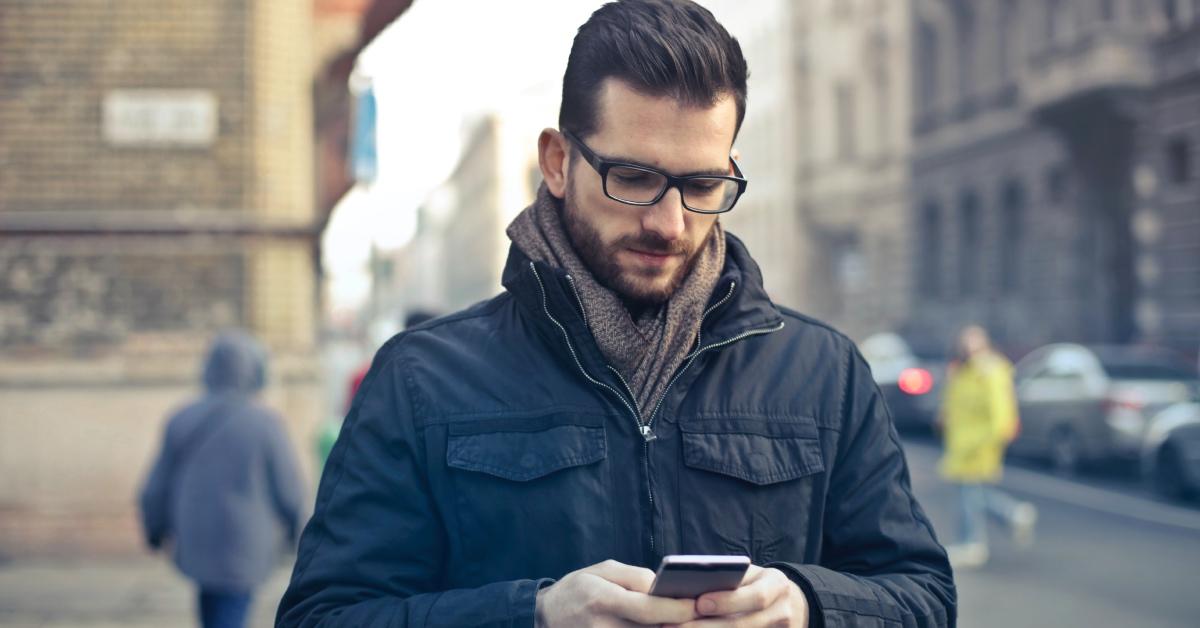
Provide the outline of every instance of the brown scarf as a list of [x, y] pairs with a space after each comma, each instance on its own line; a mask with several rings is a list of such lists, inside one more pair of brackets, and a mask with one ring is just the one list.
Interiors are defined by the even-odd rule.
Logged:
[[573, 277], [581, 299], [586, 321], [602, 353], [626, 380], [634, 395], [644, 421], [649, 419], [659, 396], [666, 390], [674, 373], [693, 346], [701, 323], [703, 312], [714, 289], [725, 260], [725, 236], [719, 221], [714, 227], [713, 234], [704, 244], [688, 277], [664, 306], [650, 309], [634, 320], [617, 295], [598, 283], [572, 246], [561, 218], [561, 201], [552, 196], [543, 183], [534, 203], [519, 214], [508, 227], [506, 233], [514, 244], [530, 258], [564, 270]]

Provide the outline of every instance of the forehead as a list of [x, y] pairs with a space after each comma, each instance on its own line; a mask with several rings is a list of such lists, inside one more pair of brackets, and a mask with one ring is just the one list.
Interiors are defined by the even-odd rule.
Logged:
[[610, 78], [602, 85], [597, 101], [598, 124], [596, 132], [588, 141], [592, 149], [607, 157], [625, 159], [677, 173], [726, 168], [737, 124], [736, 105], [732, 97], [722, 97], [711, 106], [694, 106], [685, 104], [669, 96], [650, 96], [637, 91], [622, 81]]

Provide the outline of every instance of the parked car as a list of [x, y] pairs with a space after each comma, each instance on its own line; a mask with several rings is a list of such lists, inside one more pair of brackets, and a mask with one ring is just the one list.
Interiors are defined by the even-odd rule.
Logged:
[[1124, 346], [1085, 346], [1077, 344], [1054, 344], [1037, 349], [1017, 363], [1016, 382], [1022, 429], [1010, 449], [1014, 454], [1044, 457], [1060, 472], [1073, 473], [1086, 463], [1117, 459], [1134, 461], [1141, 458], [1150, 418], [1170, 405], [1191, 399], [1197, 387], [1196, 370], [1171, 353], [1155, 348]]
[[1175, 404], [1158, 413], [1150, 420], [1141, 456], [1141, 467], [1144, 478], [1154, 490], [1165, 497], [1175, 499], [1200, 496], [1200, 396], [1193, 401]]
[[890, 410], [898, 430], [918, 432], [930, 432], [936, 418], [946, 371], [946, 359], [942, 353], [930, 348], [914, 349], [914, 345], [898, 334], [888, 332], [870, 336], [859, 344], [860, 350], [867, 362]]

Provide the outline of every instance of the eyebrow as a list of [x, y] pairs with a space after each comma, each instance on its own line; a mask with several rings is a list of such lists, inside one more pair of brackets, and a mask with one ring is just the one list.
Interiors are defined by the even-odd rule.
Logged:
[[[677, 174], [671, 173], [662, 168], [646, 164], [635, 159], [624, 156], [606, 156], [594, 151], [592, 152], [603, 161], [614, 162], [636, 166], [659, 172], [663, 172], [678, 177], [701, 176], [734, 176], [730, 168], [718, 168], [698, 170], [682, 174]], [[727, 158], [732, 160], [732, 156]]]

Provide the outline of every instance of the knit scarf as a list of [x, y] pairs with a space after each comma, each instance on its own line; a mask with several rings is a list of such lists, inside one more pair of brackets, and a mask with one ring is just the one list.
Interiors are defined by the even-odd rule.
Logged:
[[702, 246], [689, 274], [673, 296], [662, 306], [649, 308], [634, 319], [618, 295], [597, 281], [573, 247], [562, 220], [562, 201], [554, 197], [543, 184], [538, 191], [535, 201], [515, 218], [506, 231], [513, 244], [532, 259], [563, 270], [573, 277], [584, 310], [583, 314], [602, 354], [623, 377], [635, 398], [643, 421], [649, 420], [659, 397], [665, 392], [675, 371], [693, 347], [705, 308], [714, 289], [725, 260], [725, 236], [719, 221], [715, 224], [711, 235]]

